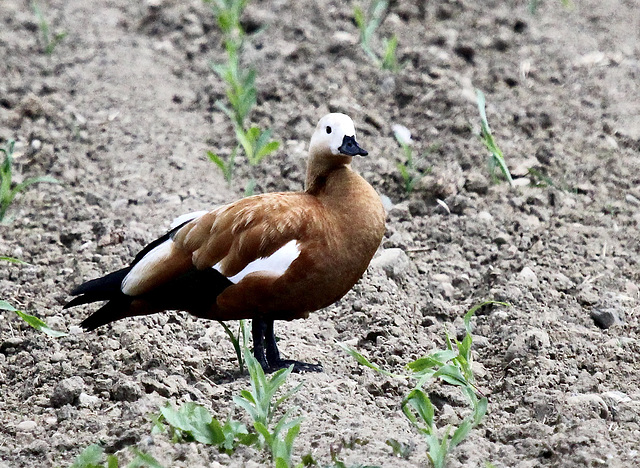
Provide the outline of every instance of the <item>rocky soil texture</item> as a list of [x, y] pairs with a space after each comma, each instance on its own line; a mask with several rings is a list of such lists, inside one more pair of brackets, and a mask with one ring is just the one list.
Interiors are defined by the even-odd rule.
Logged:
[[[103, 1], [55, 0], [39, 2], [52, 30], [68, 32], [50, 56], [43, 53], [38, 22], [27, 0], [3, 0], [0, 4], [0, 140], [17, 139], [16, 180], [49, 173], [63, 185], [39, 185], [18, 198], [9, 213], [14, 221], [0, 227], [0, 253], [28, 261], [28, 266], [1, 264], [0, 297], [71, 335], [55, 340], [35, 331], [9, 311], [0, 319], [0, 467], [67, 466], [84, 447], [97, 442], [126, 459], [133, 444], [168, 466], [264, 466], [267, 455], [245, 447], [229, 457], [201, 444], [171, 444], [166, 435], [151, 435], [151, 418], [165, 402], [198, 401], [223, 420], [233, 409], [232, 396], [248, 386], [247, 376], [238, 374], [234, 351], [220, 326], [176, 312], [125, 320], [87, 334], [76, 327], [91, 307], [62, 311], [71, 286], [125, 265], [141, 247], [163, 233], [174, 216], [238, 199], [250, 177], [257, 178], [256, 192], [302, 189], [307, 142], [319, 117], [332, 110], [351, 114], [370, 157], [357, 160], [357, 169], [391, 202], [382, 254], [346, 298], [305, 320], [277, 325], [282, 353], [325, 365], [325, 373], [291, 376], [288, 385], [305, 384], [291, 401], [304, 419], [294, 459], [310, 452], [321, 464], [329, 464], [331, 449], [346, 463], [398, 467], [426, 466], [425, 443], [399, 410], [409, 385], [360, 367], [335, 344], [346, 341], [379, 364], [393, 370], [443, 345], [444, 328], [459, 334], [465, 310], [484, 299], [507, 301], [513, 306], [486, 308], [473, 320], [475, 368], [479, 387], [489, 398], [488, 416], [450, 456], [450, 467], [533, 467], [640, 466], [640, 60], [640, 10], [635, 0], [580, 0], [569, 11], [558, 1], [546, 0], [533, 16], [524, 0], [393, 1], [379, 35], [397, 34], [402, 69], [396, 73], [379, 69], [359, 48], [352, 3], [335, 0], [252, 0], [242, 19], [249, 34], [242, 59], [257, 69], [258, 104], [250, 119], [282, 142], [280, 150], [256, 169], [242, 161], [230, 187], [204, 153], [209, 149], [227, 156], [236, 141], [227, 119], [215, 106], [225, 88], [208, 64], [224, 60], [220, 34], [209, 6], [198, 0]], [[475, 134], [480, 126], [474, 88], [485, 91], [489, 120], [518, 186], [490, 182], [487, 152]], [[403, 154], [391, 132], [395, 123], [410, 128], [423, 177], [409, 195], [396, 166]], [[464, 401], [447, 385], [429, 387], [441, 425], [456, 424], [464, 414]], [[385, 441], [390, 438], [416, 445], [407, 458], [396, 458]]]

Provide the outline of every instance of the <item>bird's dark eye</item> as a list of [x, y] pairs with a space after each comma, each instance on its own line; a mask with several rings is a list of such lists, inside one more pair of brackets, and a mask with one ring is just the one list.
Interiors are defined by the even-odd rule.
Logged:
[[329, 126], [327, 126], [326, 129], [326, 133], [329, 134], [332, 132], [332, 128]]

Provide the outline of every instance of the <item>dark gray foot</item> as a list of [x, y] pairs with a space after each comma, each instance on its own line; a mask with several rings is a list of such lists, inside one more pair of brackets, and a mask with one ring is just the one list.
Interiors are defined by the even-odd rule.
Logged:
[[274, 332], [274, 320], [252, 319], [252, 334], [254, 346], [254, 355], [256, 359], [261, 365], [266, 374], [294, 365], [293, 372], [299, 373], [310, 372], [322, 372], [324, 368], [319, 364], [312, 364], [299, 361], [281, 359], [277, 345]]
[[321, 364], [313, 364], [299, 361], [291, 360], [285, 360], [281, 359], [277, 361], [269, 361], [269, 370], [265, 372], [274, 372], [278, 370], [283, 368], [287, 368], [292, 365], [294, 366], [292, 372], [298, 373], [315, 372], [323, 372], [323, 368]]

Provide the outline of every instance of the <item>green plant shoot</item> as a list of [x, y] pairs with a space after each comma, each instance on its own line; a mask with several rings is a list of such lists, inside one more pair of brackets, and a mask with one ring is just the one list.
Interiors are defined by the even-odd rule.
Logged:
[[54, 34], [52, 38], [48, 22], [44, 16], [37, 2], [35, 0], [32, 4], [32, 8], [38, 22], [38, 25], [41, 33], [42, 47], [43, 52], [47, 55], [51, 55], [56, 47], [67, 35], [67, 31], [62, 31]]
[[[106, 455], [106, 465], [102, 463], [104, 452], [103, 448], [97, 444], [93, 444], [82, 451], [76, 458], [70, 468], [119, 468], [119, 459], [114, 455]], [[133, 460], [125, 468], [165, 468], [155, 458], [148, 454], [140, 451], [132, 447], [131, 449], [135, 456]]]
[[[411, 373], [407, 375], [398, 375], [384, 370], [350, 347], [340, 344], [342, 348], [355, 358], [359, 363], [391, 377], [416, 381], [415, 387], [402, 401], [401, 408], [407, 418], [425, 438], [428, 446], [428, 458], [434, 468], [444, 468], [447, 454], [468, 436], [470, 431], [480, 423], [487, 410], [488, 402], [485, 396], [478, 397], [479, 392], [475, 385], [472, 364], [471, 350], [472, 338], [470, 321], [475, 312], [484, 306], [491, 304], [509, 305], [501, 302], [487, 301], [472, 307], [465, 315], [464, 320], [466, 332], [464, 339], [460, 342], [446, 334], [447, 349], [436, 351], [407, 364], [407, 368]], [[468, 400], [471, 412], [458, 427], [448, 426], [441, 435], [436, 423], [435, 409], [427, 394], [422, 389], [427, 382], [435, 378], [459, 387]]]
[[17, 195], [32, 185], [39, 183], [60, 183], [55, 178], [48, 176], [43, 176], [28, 178], [21, 183], [12, 186], [12, 171], [15, 140], [9, 140], [3, 148], [0, 148], [0, 152], [4, 153], [4, 159], [0, 165], [0, 223], [6, 223], [5, 216], [9, 207]]
[[512, 177], [508, 168], [502, 152], [496, 143], [488, 123], [485, 108], [485, 97], [481, 90], [476, 90], [477, 98], [477, 103], [481, 119], [481, 129], [480, 138], [483, 142], [491, 154], [490, 165], [489, 163], [492, 178], [495, 180], [495, 166], [499, 167], [503, 175], [511, 186], [514, 185]]
[[397, 60], [396, 53], [398, 42], [395, 35], [382, 40], [383, 46], [383, 53], [380, 55], [373, 50], [372, 41], [374, 40], [376, 31], [383, 21], [388, 5], [388, 0], [372, 0], [366, 12], [357, 4], [354, 8], [354, 18], [360, 33], [360, 45], [363, 50], [380, 68], [393, 71], [397, 71], [400, 67]]

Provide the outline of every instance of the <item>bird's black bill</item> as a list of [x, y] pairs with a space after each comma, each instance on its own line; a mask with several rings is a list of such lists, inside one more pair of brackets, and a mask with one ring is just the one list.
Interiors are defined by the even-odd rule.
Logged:
[[342, 145], [338, 149], [338, 151], [343, 154], [350, 156], [360, 155], [361, 156], [367, 156], [368, 152], [359, 146], [354, 137], [355, 136], [347, 136], [345, 135], [343, 139]]

